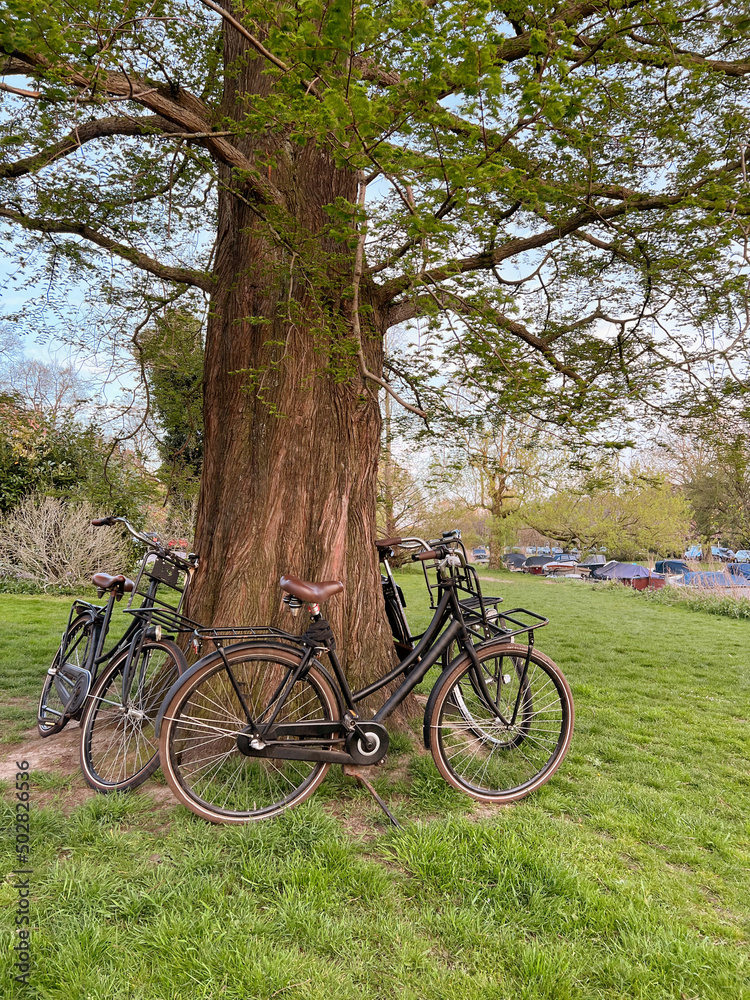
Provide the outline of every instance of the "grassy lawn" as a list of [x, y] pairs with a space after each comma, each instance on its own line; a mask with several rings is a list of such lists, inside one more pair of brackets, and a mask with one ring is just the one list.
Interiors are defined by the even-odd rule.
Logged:
[[[673, 1000], [750, 998], [750, 783], [750, 623], [648, 602], [630, 591], [595, 590], [591, 585], [501, 574], [484, 590], [549, 616], [552, 624], [538, 633], [537, 645], [559, 663], [571, 682], [576, 704], [576, 730], [569, 756], [551, 781], [531, 797], [503, 810], [482, 807], [445, 786], [415, 735], [396, 734], [387, 766], [377, 770], [377, 785], [406, 827], [391, 831], [368, 796], [335, 767], [311, 802], [274, 821], [243, 828], [210, 827], [170, 801], [157, 779], [132, 796], [85, 797], [80, 778], [38, 772], [32, 788], [32, 985], [13, 983], [15, 890], [10, 788], [6, 786], [0, 952], [1, 995], [10, 997], [271, 1000], [382, 998], [520, 1000], [630, 997]], [[33, 724], [36, 696], [64, 624], [70, 599], [0, 595], [0, 702], [5, 755]], [[401, 575], [414, 632], [430, 620], [420, 576]]]

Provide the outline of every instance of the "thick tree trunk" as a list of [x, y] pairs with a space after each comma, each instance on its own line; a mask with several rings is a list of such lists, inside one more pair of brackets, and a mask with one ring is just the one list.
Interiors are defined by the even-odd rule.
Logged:
[[[313, 581], [343, 580], [345, 591], [322, 607], [339, 640], [339, 653], [352, 683], [363, 683], [393, 663], [392, 644], [383, 606], [374, 540], [380, 425], [376, 386], [364, 382], [356, 365], [350, 318], [354, 257], [353, 245], [326, 233], [332, 219], [325, 208], [340, 199], [356, 203], [358, 181], [353, 171], [338, 169], [321, 149], [267, 137], [243, 140], [243, 148], [284, 194], [285, 210], [261, 214], [230, 189], [238, 181], [223, 171], [215, 265], [218, 289], [212, 298], [206, 345], [204, 395], [205, 449], [196, 538], [200, 563], [186, 609], [190, 616], [206, 624], [268, 623], [294, 630], [293, 619], [283, 608], [278, 577], [288, 572]], [[226, 113], [241, 119], [244, 94], [267, 93], [269, 84], [256, 60], [249, 60], [242, 71], [227, 74]], [[363, 343], [368, 369], [381, 372], [383, 331], [372, 292], [363, 284], [359, 296], [368, 307]], [[227, 58], [237, 57], [238, 35], [227, 35]]]

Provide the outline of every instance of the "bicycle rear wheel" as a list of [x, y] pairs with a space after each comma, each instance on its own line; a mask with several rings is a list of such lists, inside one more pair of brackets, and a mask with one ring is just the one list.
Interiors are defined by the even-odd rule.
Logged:
[[[179, 687], [165, 707], [159, 740], [162, 768], [175, 797], [196, 814], [215, 823], [245, 823], [274, 816], [308, 798], [322, 782], [329, 767], [328, 762], [277, 759], [246, 756], [238, 749], [237, 736], [247, 727], [247, 718], [237, 693], [239, 689], [253, 719], [261, 722], [275, 711], [285, 681], [301, 659], [297, 651], [255, 646], [234, 646], [225, 650], [231, 676], [220, 654], [210, 654], [203, 665]], [[338, 700], [325, 674], [313, 662], [304, 678], [299, 679], [284, 698], [275, 720], [278, 724], [338, 719]]]
[[434, 760], [441, 774], [452, 786], [478, 800], [502, 804], [520, 799], [549, 780], [562, 762], [569, 747], [574, 725], [574, 707], [569, 685], [559, 668], [542, 653], [532, 649], [526, 670], [527, 646], [497, 641], [476, 649], [488, 697], [484, 694], [475, 669], [468, 656], [464, 656], [439, 682], [428, 703], [430, 744]]
[[[90, 786], [103, 793], [133, 789], [150, 777], [159, 766], [158, 746], [154, 726], [161, 703], [172, 685], [187, 667], [184, 655], [176, 644], [168, 640], [144, 640], [128, 666], [129, 650], [124, 650], [112, 660], [100, 677], [87, 702], [81, 721], [81, 765], [84, 776]], [[127, 668], [127, 679], [123, 676]]]
[[37, 726], [39, 734], [45, 738], [61, 731], [70, 719], [66, 711], [68, 705], [75, 692], [78, 679], [65, 673], [65, 666], [69, 664], [78, 669], [83, 668], [87, 659], [93, 628], [90, 616], [82, 613], [72, 621], [67, 631], [67, 642], [59, 648], [46, 675], [40, 697], [37, 714]]

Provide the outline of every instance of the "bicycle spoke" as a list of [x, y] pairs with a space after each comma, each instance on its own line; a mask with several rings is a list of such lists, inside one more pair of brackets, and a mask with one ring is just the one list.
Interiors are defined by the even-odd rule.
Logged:
[[444, 690], [436, 728], [434, 717], [431, 726], [435, 733], [433, 753], [443, 774], [459, 788], [479, 797], [513, 800], [523, 794], [526, 787], [556, 766], [567, 747], [562, 741], [564, 735], [570, 736], [565, 723], [568, 702], [561, 699], [562, 684], [543, 659], [536, 660], [533, 652], [523, 657], [502, 652], [482, 660], [482, 676], [486, 689], [494, 694], [494, 701], [488, 702], [470, 665]]
[[[288, 802], [298, 797], [308, 784], [326, 769], [320, 762], [243, 755], [236, 744], [238, 735], [247, 730], [247, 721], [234, 686], [221, 663], [198, 681], [188, 695], [168, 708], [163, 721], [169, 728], [169, 775], [179, 775], [178, 796], [189, 804], [195, 799], [210, 808], [211, 814], [250, 815], [278, 811]], [[252, 656], [230, 663], [233, 677], [261, 734], [264, 721], [274, 716], [277, 724], [325, 718], [329, 699], [322, 703], [319, 691], [308, 677], [298, 680], [289, 691], [287, 685], [294, 665]]]

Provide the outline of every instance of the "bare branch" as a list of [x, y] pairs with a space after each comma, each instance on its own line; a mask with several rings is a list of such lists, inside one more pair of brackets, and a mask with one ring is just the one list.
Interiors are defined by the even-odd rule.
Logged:
[[142, 270], [168, 281], [195, 286], [209, 293], [214, 290], [214, 279], [209, 275], [196, 271], [163, 264], [134, 248], [118, 242], [87, 225], [67, 220], [53, 221], [28, 217], [5, 206], [0, 206], [0, 218], [4, 218], [16, 223], [26, 229], [47, 234], [65, 234], [78, 236], [116, 255]]
[[40, 92], [14, 87], [4, 83], [0, 83], [0, 90], [18, 96], [36, 99], [42, 96]]
[[0, 178], [15, 178], [34, 172], [75, 151], [86, 143], [96, 139], [118, 135], [129, 136], [158, 135], [162, 133], [171, 133], [171, 138], [183, 138], [180, 133], [174, 134], [175, 125], [158, 116], [152, 116], [137, 118], [122, 116], [112, 116], [85, 123], [75, 129], [70, 135], [56, 143], [36, 153], [10, 164], [0, 165]]
[[455, 259], [440, 267], [423, 271], [411, 276], [405, 275], [393, 279], [380, 286], [383, 303], [388, 303], [411, 287], [438, 284], [462, 274], [491, 269], [503, 261], [529, 251], [548, 245], [576, 232], [588, 224], [606, 221], [635, 212], [660, 210], [681, 204], [688, 196], [700, 190], [712, 178], [706, 177], [686, 191], [672, 195], [656, 196], [644, 196], [616, 205], [600, 207], [587, 207], [580, 210], [563, 223], [527, 237], [511, 239], [500, 246], [468, 257]]
[[[261, 56], [285, 73], [289, 73], [291, 68], [264, 46], [261, 41], [254, 36], [228, 11], [212, 0], [199, 0], [206, 6], [221, 16], [225, 21], [233, 26], [251, 45]], [[311, 93], [320, 100], [321, 96], [315, 86], [316, 80], [302, 81], [301, 85], [305, 88], [305, 93]]]
[[[455, 292], [445, 289], [433, 290], [427, 286], [426, 293], [410, 303], [414, 311], [404, 309], [405, 303], [391, 311], [388, 316], [389, 326], [420, 314], [430, 300], [437, 304], [442, 310], [449, 310], [460, 315], [472, 317], [479, 314], [501, 329], [507, 331], [542, 355], [555, 371], [570, 378], [580, 385], [586, 382], [578, 372], [559, 361], [547, 340], [534, 334], [518, 321], [488, 306], [478, 309]], [[478, 330], [473, 331], [492, 349], [487, 337]]]

